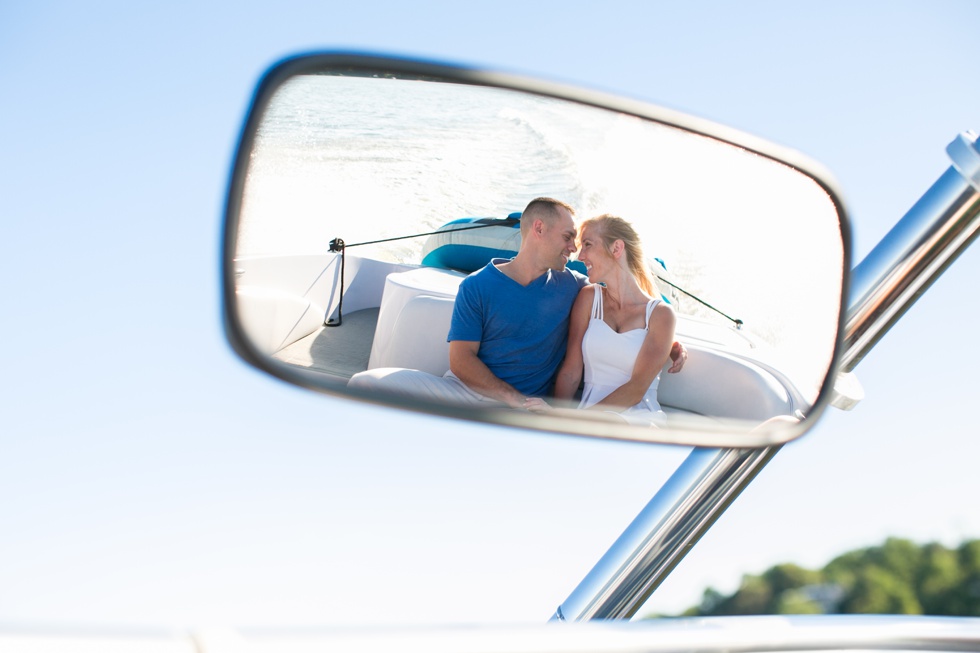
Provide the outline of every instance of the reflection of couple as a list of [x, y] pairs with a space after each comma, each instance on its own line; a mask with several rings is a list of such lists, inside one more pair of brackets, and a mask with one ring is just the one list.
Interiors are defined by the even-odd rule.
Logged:
[[[655, 397], [660, 371], [669, 357], [675, 362], [668, 372], [680, 371], [687, 353], [674, 339], [674, 314], [670, 307], [651, 297], [655, 292], [634, 229], [622, 219], [606, 215], [586, 221], [577, 234], [570, 205], [548, 198], [537, 198], [526, 207], [521, 218], [521, 247], [514, 259], [496, 259], [462, 281], [457, 294], [449, 334], [450, 371], [442, 378], [414, 370], [376, 369], [354, 375], [349, 386], [412, 396], [421, 395], [444, 401], [481, 405], [499, 401], [513, 408], [542, 411], [551, 409], [543, 397], [571, 400], [584, 379], [581, 407], [619, 414], [630, 423], [661, 424], [664, 416]], [[564, 267], [577, 248], [576, 236], [583, 247], [578, 258], [588, 267], [588, 278]]]

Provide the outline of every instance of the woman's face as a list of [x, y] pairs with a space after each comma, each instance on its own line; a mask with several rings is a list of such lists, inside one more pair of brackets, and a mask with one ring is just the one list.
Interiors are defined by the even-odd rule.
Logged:
[[590, 282], [595, 283], [603, 281], [615, 262], [608, 252], [600, 236], [600, 230], [594, 226], [587, 224], [581, 229], [579, 237], [580, 244], [577, 259], [586, 265]]

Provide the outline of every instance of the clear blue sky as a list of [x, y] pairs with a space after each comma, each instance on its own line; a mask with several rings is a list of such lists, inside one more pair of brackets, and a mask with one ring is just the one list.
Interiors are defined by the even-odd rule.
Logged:
[[[948, 166], [944, 147], [962, 129], [980, 129], [980, 88], [976, 83], [976, 2], [497, 2], [172, 2], [149, 8], [124, 2], [5, 3], [0, 8], [0, 202], [3, 217], [0, 450], [0, 624], [244, 625], [535, 622], [547, 619], [680, 461], [678, 450], [513, 433], [359, 408], [290, 388], [239, 363], [224, 342], [218, 311], [218, 235], [230, 159], [253, 85], [265, 67], [286, 54], [316, 48], [356, 48], [463, 61], [617, 92], [701, 115], [798, 149], [833, 170], [851, 210], [858, 261]], [[976, 408], [978, 251], [969, 251], [857, 368], [868, 397], [853, 413], [831, 412], [804, 440], [785, 447], [651, 600], [649, 610], [678, 610], [696, 602], [707, 583], [729, 592], [741, 576], [787, 560], [817, 566], [849, 548], [874, 545], [890, 535], [951, 543], [980, 536]]]

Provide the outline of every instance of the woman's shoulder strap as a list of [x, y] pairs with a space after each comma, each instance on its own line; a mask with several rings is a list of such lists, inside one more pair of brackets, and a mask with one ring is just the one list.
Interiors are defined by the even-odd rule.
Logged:
[[603, 319], [602, 285], [598, 284], [593, 284], [594, 293], [594, 297], [591, 315], [592, 319]]
[[654, 309], [661, 301], [660, 299], [651, 299], [647, 304], [646, 308], [645, 323], [645, 329], [649, 330], [649, 323], [651, 314]]

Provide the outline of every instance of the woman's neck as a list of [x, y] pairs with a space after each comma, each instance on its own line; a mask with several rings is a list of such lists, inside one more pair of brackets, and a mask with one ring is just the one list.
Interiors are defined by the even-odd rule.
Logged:
[[628, 270], [622, 270], [614, 277], [605, 281], [605, 293], [607, 298], [614, 306], [619, 307], [627, 304], [646, 300], [646, 296], [633, 276]]

